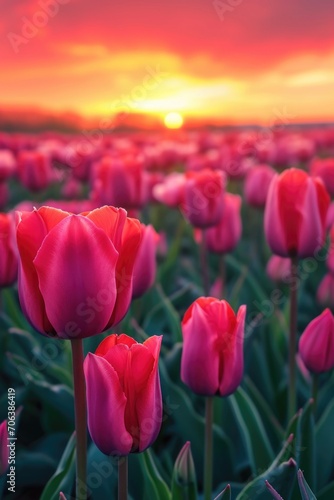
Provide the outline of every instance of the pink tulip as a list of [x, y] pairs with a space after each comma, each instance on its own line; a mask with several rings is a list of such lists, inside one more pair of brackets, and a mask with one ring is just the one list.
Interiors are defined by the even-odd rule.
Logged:
[[327, 214], [326, 223], [326, 228], [329, 229], [333, 226], [334, 226], [334, 202], [332, 202], [329, 207]]
[[301, 336], [299, 342], [299, 353], [307, 369], [315, 373], [320, 373], [328, 371], [334, 368], [334, 318], [329, 309], [325, 309], [322, 314], [310, 322]]
[[284, 258], [273, 254], [269, 260], [266, 268], [266, 272], [270, 279], [277, 282], [283, 282], [287, 283], [291, 275], [291, 258]]
[[326, 217], [330, 200], [327, 192], [321, 180], [317, 178], [313, 178], [301, 170], [292, 168], [285, 171], [280, 175], [275, 176], [270, 185], [266, 204], [264, 221], [266, 238], [273, 253], [285, 257], [297, 256], [302, 258], [311, 256], [324, 244]]
[[150, 194], [149, 189], [149, 175], [144, 169], [143, 162], [138, 158], [127, 158], [117, 159], [107, 156], [94, 165], [93, 170], [93, 199], [97, 201], [100, 205], [106, 204], [121, 207], [128, 209], [135, 208], [142, 208], [148, 202]]
[[15, 234], [15, 225], [13, 215], [12, 213], [0, 213], [0, 287], [6, 287], [12, 285], [17, 280], [18, 260], [18, 255]]
[[15, 158], [13, 154], [10, 150], [5, 150], [7, 149], [1, 150], [0, 148], [0, 182], [5, 181], [14, 175], [16, 170], [16, 162]]
[[316, 297], [319, 304], [320, 304], [324, 307], [334, 308], [334, 274], [329, 273], [324, 276], [318, 288]]
[[241, 196], [227, 193], [224, 196], [224, 212], [218, 224], [209, 228], [205, 232], [205, 240], [207, 248], [214, 253], [227, 253], [233, 251], [240, 239], [242, 230], [242, 223], [240, 214], [241, 206]]
[[153, 285], [156, 274], [156, 255], [157, 247], [160, 238], [158, 234], [151, 225], [146, 226], [142, 223], [142, 238], [135, 262], [133, 273], [133, 287], [132, 298], [137, 298], [141, 296]]
[[310, 169], [311, 175], [320, 177], [323, 181], [330, 195], [334, 197], [334, 158], [328, 158], [324, 159], [317, 159], [312, 162]]
[[265, 205], [268, 192], [270, 184], [272, 180], [275, 175], [275, 170], [268, 165], [259, 165], [249, 170], [246, 177], [244, 188], [245, 199], [249, 205], [258, 208], [263, 208]]
[[45, 189], [49, 184], [51, 180], [51, 165], [49, 156], [46, 154], [38, 151], [24, 150], [19, 153], [17, 159], [17, 171], [20, 182], [28, 189], [34, 192]]
[[234, 392], [240, 384], [243, 374], [243, 343], [246, 306], [241, 306], [236, 316], [229, 304], [224, 300], [220, 301], [211, 297], [200, 297], [187, 310], [182, 321], [183, 347], [181, 366], [181, 379], [194, 392], [201, 395], [210, 396], [217, 395], [226, 396]]
[[173, 173], [165, 177], [164, 181], [154, 186], [153, 191], [153, 195], [156, 200], [172, 208], [176, 208], [182, 204], [184, 197], [184, 190], [186, 178], [184, 174], [177, 173]]
[[89, 352], [84, 362], [84, 367], [87, 391], [88, 423], [89, 431], [93, 441], [100, 450], [107, 455], [124, 456], [134, 452], [141, 452], [148, 448], [156, 439], [160, 430], [162, 419], [162, 399], [158, 369], [158, 365], [162, 336], [152, 336], [141, 345], [125, 334], [118, 335], [112, 334], [103, 340], [94, 354]]
[[97, 334], [120, 322], [129, 308], [132, 294], [132, 277], [134, 264], [141, 238], [140, 221], [127, 218], [124, 210], [106, 206], [85, 214], [75, 215], [48, 207], [43, 207], [30, 213], [21, 213], [17, 231], [17, 241], [21, 260], [19, 270], [19, 296], [23, 311], [30, 322], [38, 331], [48, 336], [63, 338], [83, 338]]
[[183, 212], [185, 216], [194, 227], [205, 228], [218, 224], [223, 214], [224, 204], [224, 200], [225, 178], [223, 173], [219, 171], [213, 171], [206, 169], [200, 172], [187, 172], [184, 190]]

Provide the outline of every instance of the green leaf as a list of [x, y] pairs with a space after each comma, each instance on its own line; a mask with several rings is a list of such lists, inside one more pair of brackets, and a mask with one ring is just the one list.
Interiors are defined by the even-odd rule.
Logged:
[[296, 454], [298, 462], [299, 468], [303, 470], [304, 474], [312, 489], [316, 490], [316, 471], [315, 448], [315, 436], [313, 410], [313, 400], [309, 400], [304, 408], [297, 425], [296, 440], [297, 454]]
[[316, 496], [315, 495], [312, 491], [305, 479], [303, 474], [301, 470], [299, 469], [297, 474], [299, 487], [302, 498], [302, 500], [317, 500]]
[[[194, 410], [192, 403], [186, 392], [179, 387], [170, 380], [163, 362], [160, 362], [160, 368], [161, 380], [163, 392], [171, 402], [173, 406], [173, 411], [169, 413], [169, 418], [175, 423], [174, 432], [181, 436], [183, 441], [190, 441], [192, 446], [192, 452], [199, 481], [200, 483], [203, 478], [203, 454], [205, 423], [205, 419]], [[214, 452], [213, 463], [213, 481], [217, 484], [232, 477], [234, 470], [233, 451], [232, 444], [221, 428], [214, 424], [213, 429]]]
[[149, 449], [139, 456], [139, 462], [143, 472], [144, 482], [144, 490], [145, 494], [144, 498], [152, 500], [171, 500], [171, 493], [168, 488], [166, 484], [163, 480], [155, 464], [151, 451]]
[[41, 496], [40, 500], [59, 500], [59, 493], [62, 492], [66, 494], [70, 494], [73, 486], [75, 475], [75, 434], [73, 433], [67, 445], [57, 468], [55, 472], [46, 485]]
[[238, 425], [240, 426], [251, 465], [254, 475], [259, 470], [263, 470], [267, 468], [274, 458], [274, 453], [272, 449], [264, 427], [258, 412], [255, 406], [249, 397], [241, 387], [234, 394], [229, 397], [233, 408]]
[[333, 500], [334, 496], [334, 481], [333, 481], [325, 487], [319, 492], [317, 496], [317, 500]]
[[316, 426], [316, 456], [317, 478], [317, 485], [318, 489], [324, 487], [328, 482], [334, 466], [334, 435], [333, 431], [334, 411], [334, 401], [331, 401], [322, 415]]
[[220, 494], [216, 496], [214, 500], [231, 500], [231, 487], [229, 483]]
[[268, 481], [273, 488], [280, 492], [283, 498], [286, 500], [290, 498], [296, 471], [296, 463], [292, 458], [285, 462], [281, 463], [278, 467], [271, 468], [256, 478], [243, 489], [241, 493], [237, 496], [237, 500], [268, 500], [268, 493], [265, 481]]

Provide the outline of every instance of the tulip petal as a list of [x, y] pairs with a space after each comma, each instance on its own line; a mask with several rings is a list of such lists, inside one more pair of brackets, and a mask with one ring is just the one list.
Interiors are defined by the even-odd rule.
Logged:
[[95, 354], [101, 356], [105, 356], [108, 351], [116, 345], [119, 344], [124, 344], [128, 346], [129, 347], [133, 346], [132, 345], [137, 343], [133, 338], [128, 336], [129, 335], [123, 334], [118, 335], [116, 334], [113, 334], [109, 335], [100, 343], [95, 352]]
[[228, 347], [228, 349], [223, 358], [223, 365], [220, 379], [219, 392], [220, 396], [227, 396], [233, 393], [241, 383], [243, 372], [244, 363], [243, 360], [243, 350], [244, 328], [246, 313], [246, 306], [240, 306], [235, 323], [235, 329], [231, 339], [231, 343]]
[[113, 243], [117, 251], [119, 251], [121, 246], [122, 238], [122, 234], [127, 215], [126, 211], [121, 208], [116, 208], [109, 206], [103, 206], [105, 207], [98, 208], [87, 214], [87, 218], [93, 221], [96, 226], [104, 230], [104, 231]]
[[[182, 326], [183, 340], [184, 340], [181, 364], [181, 380], [190, 387], [195, 393], [203, 395], [215, 395], [219, 388], [219, 358], [216, 347], [216, 335], [212, 335], [212, 326], [208, 326], [208, 316], [205, 310], [201, 306], [198, 299], [193, 305], [192, 310], [191, 321], [183, 321]], [[211, 301], [216, 301], [216, 299], [211, 299]]]
[[86, 381], [87, 395], [88, 419], [88, 426], [91, 437], [98, 448], [107, 455], [128, 455], [131, 451], [133, 440], [125, 426], [125, 410], [127, 401], [115, 370], [108, 361], [99, 356], [89, 353], [84, 362], [84, 369]]
[[320, 373], [328, 371], [334, 368], [334, 319], [332, 314], [329, 309], [325, 309], [322, 314], [311, 321], [301, 336], [299, 343], [299, 352], [302, 359], [308, 369], [315, 373]]
[[279, 178], [277, 174], [272, 181], [269, 188], [265, 207], [264, 220], [264, 227], [267, 240], [271, 249], [274, 253], [283, 257], [290, 256], [287, 248], [287, 244], [281, 219], [279, 215], [279, 204], [278, 200], [279, 182]]
[[99, 333], [105, 329], [116, 299], [115, 270], [118, 254], [113, 245], [105, 233], [84, 216], [78, 215], [71, 215], [55, 226], [45, 238], [34, 260], [34, 264], [38, 275], [39, 286], [44, 298], [47, 315], [58, 334], [62, 338], [78, 337], [82, 338]]
[[302, 217], [302, 221], [300, 225], [298, 248], [298, 256], [302, 258], [311, 256], [316, 251], [314, 250], [319, 249], [323, 246], [324, 240], [324, 232], [325, 222], [322, 223], [319, 211], [314, 207], [318, 207], [317, 190], [313, 179], [309, 178], [305, 195]]
[[[20, 214], [17, 230], [17, 242], [20, 255], [19, 278], [18, 282], [20, 303], [23, 311], [26, 316], [32, 324], [39, 332], [50, 335], [55, 335], [55, 331], [46, 314], [44, 301], [39, 287], [38, 278], [33, 261], [50, 227], [57, 225], [60, 221], [67, 217], [67, 213], [56, 209], [43, 207], [30, 213], [24, 213]], [[47, 218], [46, 214], [50, 214], [50, 222], [46, 223]]]
[[[163, 413], [163, 405], [158, 367], [160, 350], [161, 348], [162, 336], [153, 336], [145, 341], [143, 345], [147, 348], [154, 358], [154, 364], [150, 375], [146, 382], [144, 389], [137, 395], [136, 410], [140, 427], [139, 453], [143, 451], [151, 445], [156, 440], [161, 428]], [[136, 360], [137, 364], [141, 362], [139, 355]], [[133, 362], [133, 373], [136, 368], [135, 362]]]
[[135, 219], [127, 218], [123, 230], [122, 243], [116, 268], [116, 276], [117, 298], [114, 310], [109, 320], [108, 327], [118, 324], [123, 318], [127, 312], [131, 302], [133, 282], [133, 270], [142, 235], [140, 222]]

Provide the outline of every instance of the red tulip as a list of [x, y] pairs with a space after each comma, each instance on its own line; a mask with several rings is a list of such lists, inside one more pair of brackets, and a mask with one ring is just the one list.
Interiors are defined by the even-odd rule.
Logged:
[[8, 438], [7, 423], [7, 419], [0, 424], [0, 477], [5, 474], [8, 468], [9, 449], [7, 445], [8, 445]]
[[323, 181], [327, 189], [331, 196], [334, 196], [334, 158], [327, 158], [325, 159], [317, 159], [312, 162], [310, 169], [311, 175], [320, 177]]
[[334, 318], [329, 309], [325, 309], [322, 314], [310, 322], [301, 336], [299, 342], [299, 353], [307, 369], [315, 373], [320, 373], [328, 371], [334, 368]]
[[12, 213], [0, 213], [0, 287], [4, 287], [12, 285], [16, 281], [18, 265], [17, 247], [15, 237], [15, 225]]
[[124, 210], [106, 206], [85, 214], [75, 215], [48, 207], [43, 207], [30, 213], [21, 213], [17, 231], [18, 247], [21, 259], [19, 270], [19, 293], [21, 305], [24, 313], [33, 326], [40, 332], [49, 336], [64, 338], [83, 338], [97, 334], [118, 323], [126, 313], [131, 302], [133, 268], [141, 237], [140, 221], [127, 218]]
[[183, 210], [186, 217], [193, 226], [201, 228], [206, 228], [218, 224], [223, 214], [224, 204], [224, 198], [225, 178], [223, 172], [206, 169], [199, 172], [187, 172], [184, 190]]
[[276, 176], [272, 181], [268, 194], [265, 210], [265, 232], [268, 243], [274, 253], [283, 257], [297, 256], [302, 258], [312, 256], [316, 249], [324, 245], [326, 217], [330, 199], [321, 179], [311, 177], [302, 170], [291, 168]]
[[214, 253], [227, 253], [233, 251], [240, 239], [242, 230], [242, 225], [240, 213], [241, 205], [241, 196], [227, 193], [224, 196], [224, 212], [218, 224], [209, 228], [205, 232], [205, 240], [207, 248]]
[[241, 306], [236, 316], [229, 304], [224, 300], [220, 301], [211, 297], [201, 297], [194, 302], [185, 313], [182, 323], [183, 341], [184, 340], [181, 364], [181, 379], [194, 392], [201, 395], [210, 396], [217, 395], [226, 396], [234, 392], [240, 384], [243, 374], [243, 348], [244, 326], [246, 311], [246, 306]]
[[141, 296], [151, 287], [154, 282], [156, 274], [156, 255], [157, 247], [160, 238], [158, 234], [151, 225], [146, 226], [142, 223], [142, 238], [135, 262], [133, 274], [133, 288], [132, 297], [137, 298]]
[[39, 191], [45, 189], [49, 184], [51, 180], [51, 165], [49, 156], [46, 154], [38, 151], [24, 150], [19, 153], [17, 159], [17, 169], [20, 182], [28, 189], [32, 191]]
[[159, 376], [158, 365], [162, 336], [152, 336], [141, 345], [125, 334], [118, 335], [112, 334], [103, 340], [94, 354], [89, 352], [84, 362], [84, 367], [87, 391], [88, 425], [90, 434], [97, 447], [105, 454], [123, 456], [133, 452], [141, 452], [148, 448], [156, 439], [160, 430], [162, 419], [162, 400]]
[[261, 208], [265, 206], [267, 196], [270, 184], [272, 180], [275, 175], [275, 170], [268, 165], [259, 165], [254, 167], [248, 171], [245, 182], [244, 189], [245, 198], [248, 204], [252, 206], [257, 208]]
[[325, 275], [318, 288], [316, 297], [318, 302], [323, 306], [326, 307], [334, 308], [334, 274], [330, 273]]

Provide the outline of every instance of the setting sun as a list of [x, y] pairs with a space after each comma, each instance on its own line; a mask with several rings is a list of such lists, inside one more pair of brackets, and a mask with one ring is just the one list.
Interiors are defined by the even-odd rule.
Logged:
[[183, 124], [183, 118], [180, 113], [176, 112], [170, 112], [165, 116], [164, 121], [164, 123], [167, 128], [172, 129], [176, 129], [180, 128]]

